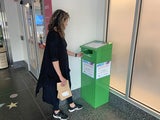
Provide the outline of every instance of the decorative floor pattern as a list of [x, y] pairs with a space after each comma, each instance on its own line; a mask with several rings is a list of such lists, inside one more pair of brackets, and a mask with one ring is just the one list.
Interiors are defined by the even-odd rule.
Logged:
[[[36, 81], [34, 77], [28, 72], [26, 68], [20, 67], [22, 68], [12, 68], [0, 70], [0, 120], [55, 120], [52, 116], [52, 107], [49, 105], [43, 102], [41, 98], [41, 93], [36, 98], [35, 96], [35, 92], [34, 92], [36, 84]], [[67, 105], [61, 104], [60, 108], [67, 114], [69, 115], [69, 120], [134, 120], [136, 119], [132, 118], [127, 114], [126, 114], [122, 111], [121, 110], [114, 107], [110, 104], [109, 103], [95, 109], [93, 108], [82, 99], [80, 98], [74, 100], [76, 102], [83, 105], [84, 107], [82, 110], [73, 112], [74, 113], [69, 113], [67, 109]], [[142, 120], [141, 116], [139, 118], [135, 120]], [[151, 120], [149, 119], [142, 119], [145, 120]]]

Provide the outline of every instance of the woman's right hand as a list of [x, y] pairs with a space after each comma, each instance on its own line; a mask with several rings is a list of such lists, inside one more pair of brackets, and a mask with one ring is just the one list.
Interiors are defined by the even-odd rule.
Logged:
[[61, 84], [61, 86], [65, 86], [66, 84], [66, 80], [68, 79], [65, 79], [62, 75], [60, 78]]

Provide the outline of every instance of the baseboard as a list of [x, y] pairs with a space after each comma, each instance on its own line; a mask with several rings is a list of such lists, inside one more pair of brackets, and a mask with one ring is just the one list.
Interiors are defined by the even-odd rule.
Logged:
[[15, 61], [17, 62], [13, 62], [13, 66], [11, 66], [15, 69], [20, 68], [24, 68], [28, 69], [28, 64], [24, 61]]

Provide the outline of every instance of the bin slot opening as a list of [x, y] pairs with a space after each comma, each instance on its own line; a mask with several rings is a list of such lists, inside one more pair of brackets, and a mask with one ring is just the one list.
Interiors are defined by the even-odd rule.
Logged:
[[93, 51], [91, 50], [86, 50], [82, 51], [84, 54], [93, 54]]

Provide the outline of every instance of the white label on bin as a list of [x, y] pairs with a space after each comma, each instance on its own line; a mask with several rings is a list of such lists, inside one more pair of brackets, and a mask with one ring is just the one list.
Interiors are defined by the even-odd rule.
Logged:
[[86, 60], [82, 60], [82, 73], [83, 73], [93, 78], [94, 78], [94, 63], [90, 62]]
[[110, 75], [111, 61], [107, 62], [105, 62], [97, 64], [96, 65], [96, 72], [97, 70], [96, 75], [96, 79], [97, 79]]

